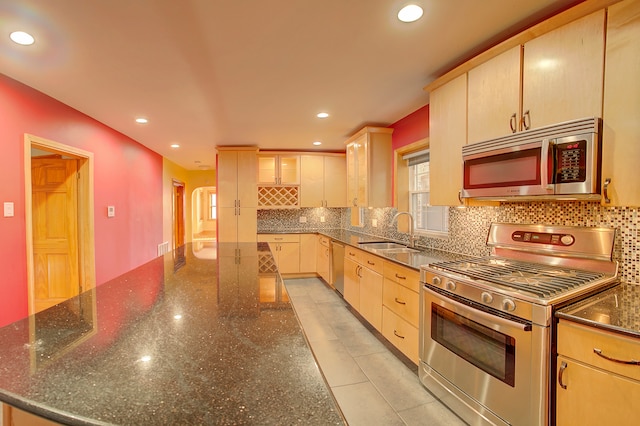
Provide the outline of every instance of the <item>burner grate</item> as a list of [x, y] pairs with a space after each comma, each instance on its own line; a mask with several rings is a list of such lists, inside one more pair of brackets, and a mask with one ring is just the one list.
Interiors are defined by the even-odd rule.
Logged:
[[593, 282], [597, 281], [606, 277], [604, 273], [557, 267], [502, 258], [491, 257], [489, 258], [471, 258], [455, 261], [435, 263], [429, 266], [442, 270], [464, 275], [469, 278], [484, 281], [491, 284], [499, 284], [515, 290], [528, 293], [540, 298], [548, 298]]

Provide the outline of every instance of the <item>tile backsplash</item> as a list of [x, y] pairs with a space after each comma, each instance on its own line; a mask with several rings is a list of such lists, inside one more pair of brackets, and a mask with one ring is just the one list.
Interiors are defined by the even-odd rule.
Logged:
[[[507, 203], [494, 207], [482, 207], [450, 208], [449, 236], [445, 237], [430, 237], [422, 236], [417, 240], [417, 245], [458, 253], [481, 256], [490, 253], [485, 243], [489, 227], [492, 222], [525, 223], [595, 227], [612, 227], [617, 229], [613, 258], [620, 262], [620, 274], [623, 280], [629, 283], [640, 284], [640, 209], [628, 207], [603, 207], [597, 202], [577, 202], [547, 202]], [[285, 231], [316, 230], [338, 228], [348, 229], [388, 239], [408, 242], [408, 234], [397, 233], [395, 224], [390, 223], [393, 215], [398, 211], [394, 208], [364, 209], [364, 227], [354, 227], [350, 225], [350, 209], [330, 208], [304, 208], [306, 209], [258, 210], [258, 231], [265, 232], [270, 230]], [[374, 218], [377, 226], [373, 227]]]

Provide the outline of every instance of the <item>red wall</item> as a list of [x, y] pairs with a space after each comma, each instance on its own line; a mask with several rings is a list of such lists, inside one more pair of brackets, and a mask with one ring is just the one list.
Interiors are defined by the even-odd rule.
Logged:
[[428, 104], [406, 116], [390, 126], [388, 126], [395, 129], [392, 135], [392, 149], [395, 150], [429, 136], [429, 106]]
[[[94, 184], [96, 281], [99, 285], [156, 257], [158, 244], [162, 242], [162, 157], [127, 137], [75, 110], [0, 73], [0, 145], [2, 149], [0, 164], [2, 175], [0, 182], [0, 202], [14, 202], [15, 216], [6, 218], [0, 215], [0, 310], [0, 327], [27, 315], [26, 252], [24, 165], [24, 134], [27, 133], [94, 153]], [[108, 219], [106, 213], [107, 205], [115, 205], [117, 216]]]

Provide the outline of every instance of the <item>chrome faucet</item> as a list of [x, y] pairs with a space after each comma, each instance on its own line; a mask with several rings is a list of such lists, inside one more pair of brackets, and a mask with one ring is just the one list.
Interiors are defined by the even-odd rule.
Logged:
[[414, 220], [412, 215], [408, 212], [397, 212], [392, 219], [391, 224], [392, 224], [396, 221], [399, 216], [404, 215], [408, 215], [409, 217], [409, 238], [410, 243], [409, 246], [413, 248], [414, 246], [415, 248], [415, 242], [416, 238], [414, 234]]

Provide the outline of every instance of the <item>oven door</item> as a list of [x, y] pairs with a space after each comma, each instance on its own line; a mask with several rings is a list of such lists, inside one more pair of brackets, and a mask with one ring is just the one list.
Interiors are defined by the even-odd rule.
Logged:
[[532, 352], [533, 342], [543, 340], [541, 327], [519, 320], [477, 309], [432, 290], [425, 285], [422, 289], [421, 312], [420, 361], [420, 379], [430, 389], [429, 382], [436, 383], [450, 394], [456, 395], [463, 408], [474, 407], [470, 413], [460, 413], [457, 404], [452, 407], [462, 418], [476, 425], [479, 417], [489, 418], [491, 423], [501, 423], [498, 419], [509, 424], [545, 424], [546, 404], [540, 402], [547, 397], [542, 377], [547, 364], [538, 347]]

